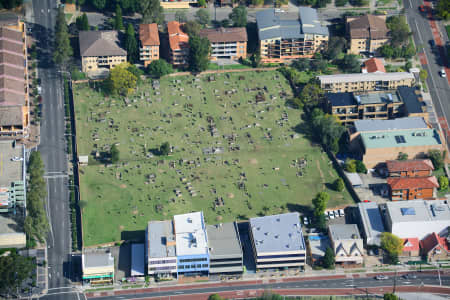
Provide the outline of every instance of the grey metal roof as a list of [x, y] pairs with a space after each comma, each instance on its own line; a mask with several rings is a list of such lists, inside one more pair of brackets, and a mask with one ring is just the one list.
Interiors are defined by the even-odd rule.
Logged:
[[84, 268], [106, 267], [110, 266], [114, 266], [114, 257], [110, 254], [112, 253], [85, 253], [83, 254], [84, 258]]
[[401, 118], [389, 120], [357, 120], [354, 122], [355, 128], [357, 132], [372, 132], [376, 131], [399, 130], [420, 129], [424, 129], [428, 128], [427, 124], [422, 117], [408, 117], [406, 118]]
[[294, 212], [290, 213], [276, 215], [253, 218], [250, 219], [250, 228], [253, 238], [257, 255], [259, 254], [257, 253], [272, 252], [300, 251], [305, 250], [305, 244], [298, 213]]
[[206, 227], [208, 239], [208, 243], [210, 254], [211, 259], [216, 258], [222, 256], [242, 256], [242, 250], [237, 229], [236, 223], [234, 221], [233, 223], [229, 223], [213, 225], [207, 225]]
[[355, 73], [345, 74], [323, 75], [317, 76], [321, 83], [322, 84], [344, 83], [347, 82], [357, 82], [380, 81], [396, 81], [410, 79], [414, 80], [415, 78], [413, 74], [408, 72], [392, 72], [390, 73]]
[[374, 202], [369, 202], [367, 203], [358, 203], [358, 208], [361, 220], [362, 225], [366, 238], [366, 243], [369, 245], [374, 245], [381, 246], [381, 233], [386, 232], [384, 225], [380, 212], [378, 205]]
[[80, 56], [124, 56], [128, 54], [124, 49], [119, 46], [118, 31], [79, 31], [79, 38]]
[[410, 201], [386, 202], [386, 208], [388, 212], [391, 219], [392, 223], [409, 222], [433, 221], [438, 220], [448, 220], [450, 227], [450, 206], [447, 200], [434, 200], [430, 201], [424, 200], [408, 200]]
[[358, 228], [356, 224], [336, 224], [334, 225], [329, 225], [329, 230], [333, 241], [341, 240], [354, 239], [361, 239]]
[[143, 243], [139, 243], [137, 244], [133, 243], [131, 246], [131, 276], [144, 276], [145, 274], [145, 260], [144, 245]]
[[318, 19], [316, 10], [308, 7], [300, 7], [298, 14], [294, 14], [283, 12], [277, 9], [269, 9], [256, 12], [256, 17], [259, 39], [261, 40], [279, 38], [291, 39], [298, 38], [303, 38], [305, 33], [312, 34], [329, 35], [328, 28], [321, 25]]
[[165, 221], [149, 221], [147, 229], [147, 236], [149, 245], [148, 254], [148, 258], [153, 258], [176, 257], [176, 250], [175, 246], [167, 246], [167, 242], [175, 242], [175, 238], [173, 224], [169, 219]]
[[398, 92], [409, 114], [410, 113], [421, 113], [425, 111], [426, 111], [426, 103], [420, 100], [420, 93], [416, 93], [417, 89], [413, 87], [398, 87]]

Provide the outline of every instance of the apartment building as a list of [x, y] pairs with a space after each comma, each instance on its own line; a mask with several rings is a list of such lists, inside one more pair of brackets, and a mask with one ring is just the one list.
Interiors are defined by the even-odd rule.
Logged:
[[26, 25], [21, 21], [17, 15], [6, 12], [0, 14], [0, 74], [1, 78], [0, 83], [0, 138], [17, 139], [27, 137], [29, 133], [30, 118], [29, 113], [29, 92], [27, 56]]
[[239, 274], [243, 272], [243, 255], [241, 243], [236, 222], [228, 223], [213, 225], [207, 225], [206, 227], [208, 239], [210, 262], [209, 274]]
[[386, 169], [388, 177], [427, 177], [432, 176], [432, 172], [434, 171], [434, 167], [430, 159], [421, 159], [419, 160], [406, 160], [402, 161], [396, 160], [392, 160], [386, 161]]
[[168, 22], [167, 27], [169, 42], [169, 58], [171, 63], [175, 66], [180, 66], [188, 64], [189, 48], [189, 37], [181, 28], [182, 24], [176, 21]]
[[372, 91], [395, 90], [400, 86], [412, 87], [415, 82], [415, 78], [412, 73], [404, 72], [393, 72], [391, 73], [359, 73], [345, 74], [325, 75], [317, 76], [320, 83], [321, 88], [326, 92], [338, 93], [339, 92], [368, 92]]
[[211, 54], [210, 59], [214, 61], [218, 59], [228, 59], [237, 60], [241, 58], [246, 58], [247, 54], [247, 35], [246, 28], [242, 27], [232, 27], [228, 28], [220, 27], [221, 28], [207, 29], [202, 29], [199, 34], [204, 37], [208, 38], [211, 44]]
[[209, 268], [209, 257], [208, 242], [203, 214], [202, 212], [195, 212], [181, 215], [175, 215], [174, 218], [175, 233], [177, 257], [177, 273], [183, 275], [208, 274]]
[[329, 36], [329, 32], [327, 27], [321, 25], [316, 10], [308, 7], [299, 7], [299, 11], [295, 14], [287, 13], [279, 9], [269, 9], [257, 12], [256, 17], [260, 51], [261, 61], [266, 63], [275, 62], [282, 62], [303, 57], [311, 57], [317, 52], [325, 48], [328, 42]]
[[432, 198], [436, 196], [436, 189], [439, 188], [439, 184], [435, 176], [428, 177], [399, 177], [387, 178], [387, 183], [389, 190], [389, 194], [392, 201], [410, 200], [421, 199], [428, 199]]
[[336, 224], [329, 226], [328, 231], [331, 242], [331, 244], [335, 254], [335, 263], [341, 265], [362, 265], [363, 261], [363, 241], [360, 236], [358, 228], [356, 224]]
[[82, 253], [82, 279], [84, 282], [88, 282], [92, 285], [96, 284], [98, 285], [105, 284], [109, 284], [113, 283], [114, 279], [114, 257], [109, 253], [98, 253], [95, 252], [91, 253]]
[[346, 125], [351, 125], [357, 120], [367, 119], [384, 120], [402, 117], [422, 117], [428, 121], [428, 114], [426, 105], [419, 91], [411, 87], [400, 87], [396, 90], [392, 91], [360, 92], [350, 92], [326, 93], [327, 112], [337, 117], [338, 121]]
[[358, 54], [364, 52], [374, 53], [382, 46], [389, 42], [388, 31], [385, 21], [386, 17], [385, 16], [363, 15], [364, 16], [352, 17], [347, 17], [346, 20], [347, 33], [349, 38], [350, 46], [349, 52], [353, 54]]
[[127, 52], [119, 46], [118, 31], [79, 31], [79, 43], [82, 66], [82, 71], [87, 72], [96, 71], [100, 68], [105, 68], [110, 69], [119, 64], [127, 61]]
[[158, 26], [155, 22], [151, 24], [139, 24], [139, 36], [140, 46], [139, 51], [140, 59], [144, 64], [146, 68], [151, 62], [160, 58], [159, 49], [160, 51], [160, 43]]
[[252, 244], [254, 257], [257, 269], [262, 269], [293, 268], [304, 269], [306, 258], [306, 248], [299, 218], [299, 214], [295, 212], [254, 218], [250, 218], [249, 225], [250, 239]]
[[177, 271], [177, 263], [176, 242], [173, 224], [171, 220], [165, 221], [149, 221], [146, 232], [146, 239], [145, 252], [147, 264], [147, 275], [162, 275], [167, 274], [172, 275], [176, 275]]

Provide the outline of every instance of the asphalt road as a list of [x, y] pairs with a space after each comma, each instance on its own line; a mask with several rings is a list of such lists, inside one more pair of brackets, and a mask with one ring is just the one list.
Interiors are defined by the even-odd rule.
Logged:
[[420, 53], [422, 47], [427, 61], [426, 65], [422, 67], [426, 69], [428, 73], [427, 85], [429, 89], [438, 117], [445, 116], [448, 122], [450, 119], [450, 89], [447, 79], [440, 76], [439, 71], [444, 67], [437, 47], [430, 47], [430, 41], [433, 37], [430, 24], [427, 15], [419, 11], [418, 7], [423, 4], [423, 0], [404, 0], [405, 13], [413, 33], [414, 41]]
[[[69, 209], [68, 185], [66, 176], [68, 167], [67, 160], [66, 145], [64, 135], [65, 130], [63, 92], [61, 75], [51, 62], [52, 46], [52, 34], [56, 18], [56, 1], [50, 0], [33, 0], [33, 13], [34, 17], [33, 34], [38, 43], [39, 59], [38, 75], [41, 79], [43, 101], [41, 123], [41, 142], [38, 149], [41, 153], [44, 162], [47, 179], [48, 196], [46, 206], [48, 216], [50, 224], [50, 232], [47, 240], [48, 248], [48, 262], [49, 290], [69, 285], [69, 275], [71, 244]], [[67, 299], [67, 297], [60, 297], [59, 299]], [[53, 297], [50, 299], [58, 299]]]
[[[366, 278], [354, 278], [326, 280], [314, 280], [291, 282], [283, 282], [272, 284], [244, 285], [234, 286], [217, 286], [205, 288], [197, 288], [193, 287], [184, 289], [180, 289], [169, 291], [163, 291], [149, 292], [137, 294], [123, 294], [115, 296], [96, 297], [95, 299], [110, 300], [136, 299], [150, 297], [158, 297], [182, 295], [213, 293], [228, 291], [242, 291], [260, 289], [266, 290], [287, 289], [326, 289], [349, 288], [363, 288], [387, 286], [394, 286], [394, 277], [384, 280], [376, 280], [371, 276]], [[411, 286], [434, 285], [439, 285], [438, 275], [422, 274], [418, 274], [416, 279], [407, 280], [399, 276], [396, 281], [397, 286]], [[441, 276], [442, 286], [450, 286], [450, 276]]]

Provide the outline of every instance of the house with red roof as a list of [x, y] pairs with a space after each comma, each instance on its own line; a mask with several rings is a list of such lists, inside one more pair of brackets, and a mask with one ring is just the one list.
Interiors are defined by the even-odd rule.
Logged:
[[416, 257], [420, 256], [420, 246], [419, 239], [417, 238], [404, 238], [403, 241], [403, 248], [401, 256], [406, 257]]
[[436, 190], [439, 186], [438, 182], [435, 176], [431, 176], [429, 177], [392, 177], [387, 179], [387, 183], [389, 188], [390, 197], [392, 201], [407, 200], [422, 199], [431, 198], [435, 197]]
[[385, 67], [384, 66], [381, 60], [376, 58], [371, 58], [367, 60], [366, 60], [363, 65], [362, 70], [363, 73], [386, 73]]
[[447, 232], [447, 236], [440, 236], [434, 232], [429, 235], [420, 242], [421, 250], [422, 248], [422, 255], [426, 257], [427, 261], [431, 262], [443, 260], [448, 260], [450, 257], [450, 237]]
[[434, 169], [432, 162], [428, 159], [418, 159], [416, 160], [405, 160], [401, 161], [397, 160], [390, 160], [386, 161], [386, 166], [388, 177], [427, 177], [431, 176]]

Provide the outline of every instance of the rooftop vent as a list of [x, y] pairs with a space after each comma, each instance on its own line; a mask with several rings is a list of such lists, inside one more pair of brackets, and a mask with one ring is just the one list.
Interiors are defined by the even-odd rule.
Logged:
[[187, 220], [188, 223], [192, 223], [192, 218], [188, 217]]
[[286, 248], [290, 248], [290, 245], [288, 244], [287, 243]]
[[280, 218], [277, 218], [276, 221], [279, 222], [280, 222]]
[[275, 239], [278, 239], [279, 237], [278, 233], [277, 235], [274, 236]]

